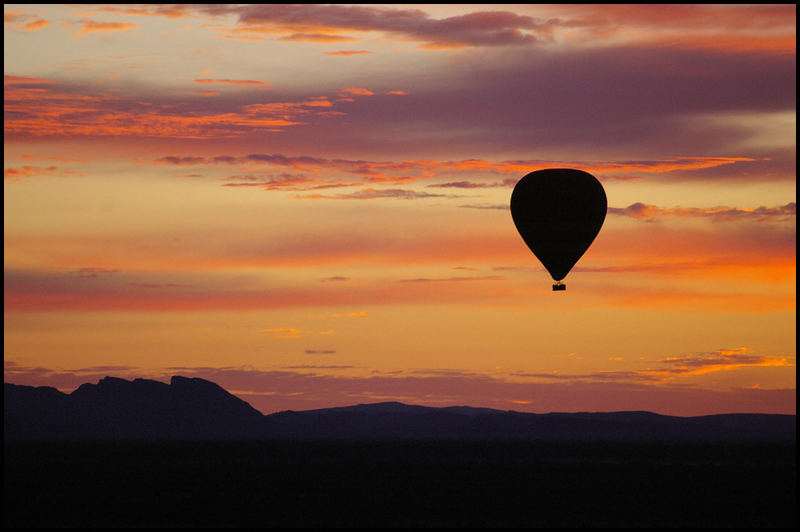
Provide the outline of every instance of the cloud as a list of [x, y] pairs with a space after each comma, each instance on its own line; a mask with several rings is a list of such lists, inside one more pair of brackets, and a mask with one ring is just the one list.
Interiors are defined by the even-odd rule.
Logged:
[[4, 179], [10, 180], [13, 182], [22, 182], [23, 178], [28, 178], [36, 176], [51, 175], [57, 170], [56, 166], [41, 167], [30, 165], [25, 165], [21, 167], [11, 167], [4, 169]]
[[[794, 54], [784, 52], [747, 53], [641, 43], [633, 37], [657, 30], [657, 15], [670, 19], [698, 21], [737, 20], [742, 29], [771, 27], [788, 8], [753, 10], [734, 6], [685, 8], [657, 6], [639, 17], [642, 30], [623, 32], [625, 39], [598, 42], [599, 37], [575, 42], [566, 37], [567, 29], [574, 34], [595, 29], [618, 32], [591, 8], [559, 6], [567, 15], [524, 32], [566, 40], [566, 47], [513, 46], [476, 53], [466, 50], [422, 85], [402, 86], [402, 76], [391, 82], [391, 87], [369, 86], [374, 95], [351, 102], [337, 102], [338, 89], [321, 90], [315, 95], [328, 97], [329, 111], [346, 114], [346, 121], [311, 107], [308, 89], [275, 91], [275, 101], [264, 102], [243, 90], [213, 98], [196, 96], [185, 102], [167, 101], [163, 87], [138, 85], [134, 96], [80, 86], [87, 97], [104, 93], [106, 104], [94, 106], [72, 95], [73, 101], [56, 104], [55, 92], [40, 94], [39, 104], [59, 112], [47, 117], [33, 105], [13, 110], [13, 94], [6, 94], [6, 135], [26, 134], [120, 136], [127, 122], [130, 135], [189, 138], [248, 138], [247, 146], [266, 145], [264, 137], [278, 132], [290, 134], [269, 140], [289, 153], [302, 153], [311, 129], [319, 153], [331, 153], [357, 145], [361, 153], [413, 153], [420, 158], [458, 148], [460, 154], [531, 153], [531, 146], [557, 160], [588, 147], [614, 161], [642, 151], [652, 157], [705, 155], [744, 156], [754, 160], [747, 172], [758, 180], [793, 179], [792, 161], [762, 160], [775, 154], [772, 148], [749, 149], [751, 144], [775, 133], [768, 116], [776, 114], [794, 114], [796, 98]], [[243, 16], [238, 26], [256, 28], [262, 23], [248, 23], [246, 13], [268, 17], [267, 27], [293, 33], [314, 31], [313, 20], [339, 15], [343, 21], [373, 18], [389, 26], [389, 20], [400, 29], [398, 35], [410, 20], [436, 21], [424, 11], [337, 5], [336, 6], [212, 6], [189, 8], [194, 14]], [[513, 22], [526, 22], [525, 16], [505, 17], [492, 12], [449, 21], [455, 27], [472, 27], [475, 32]], [[605, 178], [660, 177], [649, 172], [634, 169], [604, 172]], [[410, 92], [381, 106], [389, 87]], [[748, 167], [741, 161], [736, 164], [716, 164], [730, 175]], [[625, 8], [638, 12], [637, 7], [613, 7], [613, 16], [623, 21]], [[703, 169], [686, 167], [687, 160], [669, 178]], [[79, 87], [57, 84], [64, 99]], [[254, 116], [258, 104], [295, 104], [260, 108], [266, 116]], [[83, 124], [67, 111], [78, 108]], [[17, 119], [17, 111], [35, 120]], [[291, 23], [305, 27], [292, 29], [284, 26]], [[741, 30], [728, 28], [734, 38]]]
[[311, 178], [302, 174], [284, 174], [277, 176], [232, 175], [225, 179], [237, 182], [226, 183], [221, 186], [230, 187], [257, 187], [270, 190], [275, 189], [304, 190], [310, 184], [318, 185], [322, 182], [316, 178]]
[[347, 87], [340, 90], [340, 96], [369, 96], [374, 95], [374, 92], [368, 89], [357, 87]]
[[424, 48], [453, 48], [475, 46], [525, 46], [539, 42], [560, 42], [566, 44], [583, 45], [601, 40], [607, 43], [634, 43], [699, 49], [708, 48], [725, 51], [794, 51], [796, 7], [792, 5], [673, 5], [666, 9], [661, 5], [631, 4], [602, 6], [573, 4], [559, 5], [557, 11], [543, 6], [541, 19], [498, 10], [475, 12], [438, 19], [433, 18], [422, 9], [334, 5], [239, 5], [206, 4], [202, 5], [152, 5], [140, 7], [106, 7], [94, 9], [92, 13], [110, 13], [124, 15], [180, 17], [188, 15], [190, 11], [212, 17], [238, 16], [237, 28], [217, 26], [217, 30], [231, 38], [257, 39], [260, 34], [309, 35], [339, 35], [343, 32], [362, 34], [377, 32], [401, 42], [420, 42]]
[[357, 40], [351, 37], [327, 33], [294, 33], [277, 39], [280, 41], [306, 42], [317, 43], [328, 43], [351, 42]]
[[790, 40], [796, 28], [790, 23], [796, 16], [796, 7], [787, 5], [741, 5], [729, 10], [729, 6], [688, 4], [674, 5], [665, 11], [662, 6], [643, 4], [610, 5], [607, 10], [593, 4], [561, 6], [560, 13], [574, 30], [572, 39], [581, 40], [602, 37], [609, 41], [635, 41], [652, 44], [658, 43], [675, 47], [719, 50], [729, 52], [754, 51], [789, 51], [795, 49]]
[[540, 30], [545, 32], [552, 22], [538, 20], [506, 11], [483, 11], [437, 19], [432, 18], [422, 10], [359, 6], [331, 5], [271, 5], [264, 4], [247, 6], [213, 6], [197, 8], [211, 15], [228, 14], [238, 14], [239, 32], [264, 33], [279, 33], [336, 35], [343, 31], [360, 33], [367, 32], [380, 32], [387, 36], [403, 41], [416, 41], [426, 48], [454, 48], [474, 46], [515, 46], [532, 44], [539, 41], [535, 33]]
[[[451, 275], [440, 273], [456, 265], [541, 268], [515, 231], [509, 218], [487, 213], [484, 225], [472, 228], [449, 224], [426, 224], [424, 220], [407, 219], [388, 239], [380, 232], [381, 224], [376, 221], [378, 232], [333, 219], [323, 230], [315, 225], [276, 235], [264, 227], [257, 246], [253, 246], [254, 232], [232, 232], [223, 227], [184, 232], [179, 246], [171, 238], [97, 236], [7, 234], [5, 240], [4, 304], [7, 311], [62, 310], [206, 310], [276, 308], [300, 308], [318, 305], [354, 307], [408, 302], [504, 305], [544, 297], [526, 277], [499, 270], [488, 273], [507, 275], [505, 282], [445, 282]], [[754, 224], [750, 218], [723, 224], [704, 216], [690, 224], [674, 223], [666, 215], [661, 223], [631, 223], [611, 216], [589, 252], [573, 270], [583, 281], [581, 304], [618, 308], [643, 308], [692, 312], [759, 312], [788, 311], [795, 309], [796, 231], [793, 220]], [[382, 279], [358, 277], [345, 281], [319, 281], [335, 275], [342, 277], [353, 263], [375, 268]], [[276, 272], [278, 277], [247, 280], [225, 272], [257, 269]], [[307, 268], [305, 282], [288, 283], [282, 273], [296, 268]], [[186, 285], [168, 290], [142, 290], [129, 283]], [[94, 279], [80, 277], [76, 272], [89, 267], [120, 271], [112, 276], [86, 270], [84, 275], [98, 274]], [[414, 271], [399, 273], [399, 265], [414, 264]], [[426, 279], [426, 282], [396, 282], [402, 279]]]
[[[742, 348], [724, 349], [665, 358], [659, 361], [662, 367], [627, 370], [608, 370], [582, 374], [548, 373], [516, 372], [513, 376], [560, 381], [607, 382], [624, 382], [659, 385], [682, 378], [752, 367], [777, 367], [790, 368], [796, 366], [795, 356], [778, 356], [755, 353], [752, 349], [741, 347]], [[612, 357], [608, 360], [619, 361], [620, 357]]]
[[722, 371], [728, 371], [746, 367], [795, 367], [794, 357], [765, 355], [756, 353], [751, 349], [744, 347], [728, 349], [719, 349], [714, 351], [697, 353], [666, 358], [660, 361], [668, 367], [662, 370], [643, 370], [641, 371], [660, 376], [666, 379], [670, 379], [681, 376], [700, 375]]
[[25, 30], [31, 31], [35, 31], [41, 29], [50, 25], [49, 21], [43, 19], [39, 19], [25, 25]]
[[255, 85], [260, 86], [265, 86], [270, 84], [264, 81], [248, 80], [218, 79], [196, 79], [195, 82], [201, 84], [221, 84], [240, 85], [251, 86]]
[[217, 97], [212, 104], [206, 95], [165, 94], [163, 90], [156, 90], [152, 93], [135, 94], [113, 88], [105, 89], [101, 85], [83, 86], [17, 76], [5, 76], [4, 104], [5, 108], [4, 132], [7, 137], [120, 137], [215, 138], [241, 137], [260, 132], [273, 132], [302, 124], [311, 119], [326, 119], [343, 115], [340, 111], [329, 110], [334, 104], [324, 96], [310, 97], [297, 101], [276, 101], [264, 103], [264, 95], [244, 94], [245, 102]]
[[311, 369], [320, 370], [340, 370], [353, 369], [357, 366], [347, 365], [332, 365], [304, 364], [302, 365], [285, 366], [283, 369], [294, 370], [298, 369], [305, 370]]
[[4, 13], [4, 25], [8, 25], [12, 30], [31, 32], [44, 28], [50, 25], [50, 22], [40, 17], [34, 13], [29, 13], [21, 11], [9, 11]]
[[356, 55], [371, 54], [375, 52], [364, 50], [342, 50], [340, 51], [325, 52], [325, 55], [336, 56], [349, 56]]
[[40, 78], [35, 78], [23, 76], [4, 75], [4, 85], [12, 85], [10, 86], [21, 85], [36, 88], [40, 85], [45, 85], [53, 83], [52, 80]]
[[148, 16], [163, 16], [169, 18], [179, 18], [188, 16], [191, 6], [183, 5], [166, 5], [155, 4], [151, 5], [144, 5], [140, 7], [100, 7], [92, 10], [92, 13], [111, 13], [119, 15]]
[[300, 338], [302, 331], [298, 329], [292, 328], [272, 328], [270, 329], [264, 329], [260, 332], [269, 334], [276, 338]]
[[[589, 59], [567, 52], [559, 59], [515, 53], [501, 61], [464, 62], [440, 73], [430, 85], [409, 93], [403, 85], [391, 90], [354, 84], [346, 88], [361, 91], [323, 90], [316, 92], [272, 89], [267, 100], [258, 85], [212, 98], [167, 91], [161, 87], [140, 85], [123, 89], [61, 82], [17, 83], [6, 77], [4, 130], [7, 138], [50, 137], [54, 138], [140, 136], [166, 138], [244, 138], [243, 146], [264, 146], [264, 136], [279, 132], [289, 134], [269, 140], [284, 146], [288, 153], [303, 154], [311, 130], [319, 153], [332, 153], [358, 145], [366, 160], [360, 167], [375, 174], [374, 179], [419, 179], [434, 175], [442, 183], [481, 183], [466, 171], [520, 176], [540, 168], [570, 167], [583, 169], [603, 179], [717, 179], [710, 170], [741, 179], [763, 180], [793, 179], [794, 148], [780, 157], [761, 148], [751, 154], [741, 149], [741, 143], [773, 130], [761, 114], [794, 111], [794, 65], [778, 57], [756, 62], [748, 57], [685, 57], [670, 49], [616, 49], [616, 56], [605, 48], [585, 51]], [[443, 142], [462, 153], [529, 152], [532, 144], [544, 153], [573, 154], [586, 145], [609, 155], [603, 161], [564, 158], [505, 160], [426, 160], [423, 153], [442, 153]], [[372, 150], [387, 153], [386, 138], [403, 153], [416, 153], [418, 158], [405, 160], [408, 173], [366, 155]], [[683, 63], [690, 67], [698, 62], [714, 64], [712, 80], [681, 73]], [[678, 63], [659, 74], [647, 66], [663, 61]], [[627, 161], [624, 156], [634, 150], [659, 156]], [[759, 71], [763, 84], [741, 77], [742, 72]], [[625, 72], [630, 82], [620, 86], [614, 72]], [[614, 93], [583, 88], [615, 86]], [[665, 144], [674, 153], [689, 155], [663, 156]], [[329, 158], [333, 168], [344, 168], [337, 159]], [[537, 116], [536, 125], [521, 116]], [[535, 64], [536, 69], [518, 67], [522, 64]], [[677, 86], [691, 88], [679, 91], [666, 88]], [[476, 105], [490, 100], [492, 105]]]
[[349, 277], [337, 276], [332, 276], [334, 277], [329, 277], [322, 279], [319, 280], [322, 282], [338, 282], [349, 281], [350, 279]]
[[708, 218], [717, 221], [738, 221], [743, 220], [752, 221], [789, 220], [796, 217], [796, 202], [791, 202], [781, 206], [773, 207], [741, 208], [722, 206], [711, 208], [662, 208], [637, 202], [624, 208], [608, 207], [609, 214], [648, 220], [663, 216], [691, 217]]
[[[457, 148], [460, 153], [529, 153], [534, 145], [537, 152], [566, 157], [575, 153], [604, 153], [611, 161], [638, 152], [653, 156], [676, 155], [744, 155], [752, 159], [775, 155], [771, 148], [746, 149], [750, 143], [776, 135], [768, 116], [778, 113], [794, 113], [796, 94], [794, 55], [790, 53], [756, 54], [688, 50], [666, 46], [637, 46], [608, 44], [561, 49], [556, 53], [547, 49], [520, 49], [465, 57], [437, 73], [436, 78], [391, 105], [379, 107], [363, 105], [348, 109], [348, 131], [357, 136], [358, 146], [385, 154], [387, 138], [402, 151], [433, 155]], [[320, 137], [326, 150], [344, 149], [355, 140], [338, 137], [333, 124], [321, 124]], [[749, 173], [757, 180], [775, 180], [780, 177], [768, 169], [779, 163], [774, 159], [758, 164], [765, 171]], [[780, 166], [782, 179], [793, 178], [793, 167]], [[791, 142], [792, 136], [784, 136], [783, 142]], [[758, 77], [746, 73], [759, 72]]]
[[[755, 353], [752, 349], [741, 347], [730, 349], [724, 349], [665, 358], [659, 361], [662, 367], [628, 370], [612, 370], [600, 371], [584, 374], [542, 373], [518, 372], [514, 376], [561, 381], [578, 381], [632, 382], [660, 384], [682, 378], [744, 368], [763, 367], [779, 367], [790, 368], [796, 366], [795, 356], [778, 356]], [[608, 360], [619, 361], [620, 357], [612, 357]]]
[[206, 159], [202, 157], [190, 156], [179, 157], [177, 156], [167, 156], [154, 160], [153, 163], [157, 164], [180, 165], [196, 165], [205, 164]]
[[434, 194], [403, 189], [379, 189], [367, 188], [352, 193], [331, 195], [315, 194], [308, 194], [295, 196], [299, 199], [350, 199], [365, 200], [389, 198], [410, 200], [415, 199], [437, 198], [448, 197], [458, 197], [439, 194]]
[[304, 351], [306, 354], [310, 354], [314, 355], [319, 354], [334, 354], [337, 352], [334, 350], [329, 350], [331, 349], [323, 350], [308, 349]]
[[77, 270], [76, 273], [79, 277], [88, 278], [96, 278], [102, 275], [108, 275], [117, 273], [121, 270], [116, 269], [112, 269], [93, 267], [85, 267]]
[[64, 23], [70, 26], [78, 26], [79, 28], [77, 32], [73, 34], [73, 37], [78, 37], [96, 32], [106, 32], [125, 31], [130, 29], [137, 28], [136, 24], [120, 22], [113, 22], [95, 21], [86, 19], [78, 22], [72, 22]]
[[488, 281], [505, 280], [505, 277], [501, 276], [478, 276], [474, 277], [459, 277], [437, 278], [424, 278], [402, 279], [397, 282], [403, 283], [421, 283], [440, 282], [481, 281]]
[[506, 210], [510, 209], [510, 206], [505, 204], [464, 204], [462, 205], [458, 205], [459, 208], [467, 208], [483, 210]]
[[[624, 161], [502, 160], [469, 159], [452, 161], [415, 159], [375, 161], [371, 160], [333, 159], [315, 156], [254, 153], [244, 156], [221, 155], [213, 157], [180, 156], [172, 155], [153, 160], [154, 164], [229, 164], [283, 166], [317, 175], [329, 175], [335, 172], [352, 175], [371, 183], [385, 182], [408, 183], [420, 180], [435, 180], [452, 176], [484, 174], [488, 177], [483, 181], [479, 179], [438, 182], [430, 183], [427, 187], [463, 189], [513, 187], [521, 176], [536, 170], [561, 167], [580, 168], [597, 176], [602, 180], [626, 179], [630, 176], [669, 174], [677, 171], [686, 172], [753, 162], [752, 158], [736, 157], [688, 157], [653, 160]], [[497, 180], [497, 176], [512, 176]]]
[[487, 183], [479, 183], [467, 181], [456, 181], [458, 182], [453, 182], [430, 184], [426, 186], [436, 188], [459, 188], [464, 189], [481, 188], [502, 187], [509, 186], [509, 184], [513, 185], [514, 183], [505, 182]]
[[[9, 167], [4, 169], [4, 179], [11, 183], [21, 183], [33, 178], [44, 176], [49, 176], [61, 178], [82, 177], [84, 174], [75, 170], [61, 167], [54, 165], [45, 166], [31, 165], [23, 165], [19, 167]], [[80, 160], [54, 157], [49, 159], [67, 162], [86, 162]], [[29, 156], [23, 156], [22, 158], [28, 160], [35, 160], [37, 157]]]
[[8, 12], [4, 12], [4, 23], [11, 23], [17, 20], [22, 16], [23, 16], [23, 13], [19, 11], [6, 11]]
[[177, 288], [186, 287], [190, 285], [179, 284], [175, 283], [134, 283], [132, 282], [128, 285], [138, 288], [152, 289], [173, 288]]

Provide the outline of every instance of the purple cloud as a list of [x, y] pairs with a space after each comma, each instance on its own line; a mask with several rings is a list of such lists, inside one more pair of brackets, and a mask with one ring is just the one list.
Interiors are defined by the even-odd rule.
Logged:
[[796, 217], [796, 203], [792, 202], [776, 207], [768, 207], [762, 206], [750, 209], [722, 206], [710, 208], [663, 208], [638, 202], [623, 208], [608, 207], [608, 214], [624, 216], [649, 221], [655, 218], [663, 216], [695, 217], [711, 219], [717, 221], [735, 221], [739, 220], [756, 221], [789, 220]]
[[491, 46], [526, 45], [538, 42], [537, 31], [548, 32], [554, 22], [540, 20], [506, 11], [484, 11], [437, 19], [432, 18], [422, 10], [358, 6], [308, 4], [292, 5], [262, 4], [260, 5], [201, 8], [210, 13], [218, 14], [222, 12], [239, 15], [239, 22], [244, 28], [259, 32], [266, 32], [296, 28], [318, 28], [328, 37], [341, 30], [361, 32], [379, 31], [406, 41], [411, 40], [421, 42], [426, 47], [434, 48], [476, 46]]

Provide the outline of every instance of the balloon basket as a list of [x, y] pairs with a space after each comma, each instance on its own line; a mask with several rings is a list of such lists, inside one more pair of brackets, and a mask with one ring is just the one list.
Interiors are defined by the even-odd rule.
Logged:
[[560, 282], [557, 282], [552, 285], [552, 290], [555, 291], [564, 291], [566, 290], [566, 286], [565, 284]]

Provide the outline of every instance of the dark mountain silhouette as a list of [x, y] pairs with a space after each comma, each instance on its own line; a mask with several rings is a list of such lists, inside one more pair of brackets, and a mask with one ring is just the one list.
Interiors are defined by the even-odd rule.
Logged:
[[796, 415], [731, 414], [690, 417], [665, 416], [648, 412], [566, 413], [535, 414], [467, 407], [436, 408], [389, 402], [303, 411], [287, 411], [264, 415], [216, 384], [203, 379], [174, 376], [169, 384], [145, 379], [126, 380], [112, 377], [103, 378], [96, 384], [84, 384], [68, 395], [53, 388], [4, 384], [4, 436], [7, 441], [90, 440], [238, 440], [261, 439], [352, 440], [380, 439], [429, 440], [621, 441], [642, 442], [727, 442], [794, 443], [796, 438]]
[[126, 380], [107, 376], [95, 384], [84, 384], [70, 394], [64, 394], [53, 388], [4, 384], [4, 433], [6, 439], [46, 440], [53, 439], [147, 439], [234, 439], [256, 436], [264, 423], [264, 416], [248, 404], [208, 380], [173, 376], [170, 384], [144, 379]]

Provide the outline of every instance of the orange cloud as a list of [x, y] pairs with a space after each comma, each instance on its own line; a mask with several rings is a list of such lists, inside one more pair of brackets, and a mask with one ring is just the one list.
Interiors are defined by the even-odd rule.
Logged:
[[[689, 4], [671, 5], [666, 9], [661, 5], [635, 4], [603, 5], [561, 5], [564, 27], [573, 26], [572, 38], [592, 39], [601, 37], [609, 40], [616, 39], [639, 42], [643, 45], [678, 47], [690, 49], [711, 49], [723, 52], [745, 52], [750, 51], [795, 52], [795, 35], [796, 5], [767, 5], [759, 4], [734, 6]], [[696, 33], [699, 28], [703, 34]]]
[[186, 138], [221, 138], [240, 137], [255, 131], [274, 131], [304, 123], [301, 118], [336, 116], [341, 113], [320, 109], [334, 106], [323, 96], [296, 102], [277, 102], [239, 106], [234, 109], [210, 110], [199, 113], [190, 109], [183, 111], [173, 105], [139, 98], [127, 98], [116, 93], [95, 89], [79, 92], [61, 88], [51, 81], [13, 76], [5, 76], [4, 105], [7, 117], [4, 123], [5, 136], [63, 137], [90, 136], [104, 137], [113, 136], [132, 136]]
[[40, 19], [33, 22], [29, 23], [25, 25], [25, 29], [31, 31], [35, 31], [42, 28], [47, 27], [51, 23], [43, 19]]
[[667, 379], [683, 376], [701, 375], [714, 372], [735, 370], [744, 367], [793, 367], [797, 365], [787, 357], [771, 356], [756, 353], [745, 347], [730, 349], [721, 349], [714, 351], [666, 358], [662, 362], [670, 367], [665, 370], [641, 370], [645, 372], [655, 374]]
[[375, 94], [368, 89], [356, 87], [350, 87], [341, 89], [341, 94], [351, 96], [367, 96]]
[[147, 7], [137, 8], [127, 8], [105, 7], [94, 9], [91, 13], [112, 13], [120, 15], [149, 16], [163, 16], [169, 18], [179, 18], [188, 16], [189, 7], [180, 5], [152, 5]]
[[293, 33], [293, 34], [281, 37], [277, 40], [284, 41], [302, 42], [323, 43], [348, 42], [358, 40], [354, 38], [340, 35], [325, 33]]
[[69, 177], [78, 177], [84, 175], [74, 170], [65, 169], [59, 170], [58, 166], [50, 166], [44, 167], [29, 165], [25, 165], [21, 167], [10, 167], [4, 170], [4, 180], [8, 180], [12, 183], [19, 183], [31, 177], [46, 176]]
[[9, 12], [4, 12], [4, 23], [8, 23], [13, 22], [19, 18], [22, 13], [23, 12], [17, 11], [7, 11]]
[[4, 86], [12, 85], [34, 84], [32, 85], [50, 84], [53, 82], [47, 79], [26, 77], [22, 76], [18, 76], [4, 75]]
[[137, 24], [118, 22], [107, 22], [87, 20], [84, 20], [73, 24], [79, 25], [80, 29], [72, 37], [77, 37], [95, 32], [104, 32], [125, 31], [129, 29], [136, 28]]
[[270, 329], [264, 329], [260, 332], [269, 334], [276, 338], [289, 338], [293, 339], [298, 338], [301, 336], [302, 331], [298, 329], [294, 328], [274, 328]]
[[754, 34], [746, 35], [722, 35], [706, 36], [680, 34], [672, 36], [664, 36], [652, 43], [656, 45], [678, 47], [701, 50], [705, 49], [732, 53], [753, 52], [793, 53], [796, 49], [796, 36], [792, 35], [774, 36]]
[[8, 24], [12, 29], [23, 31], [35, 31], [51, 25], [49, 21], [39, 18], [37, 14], [18, 11], [9, 11], [4, 13], [4, 24]]

